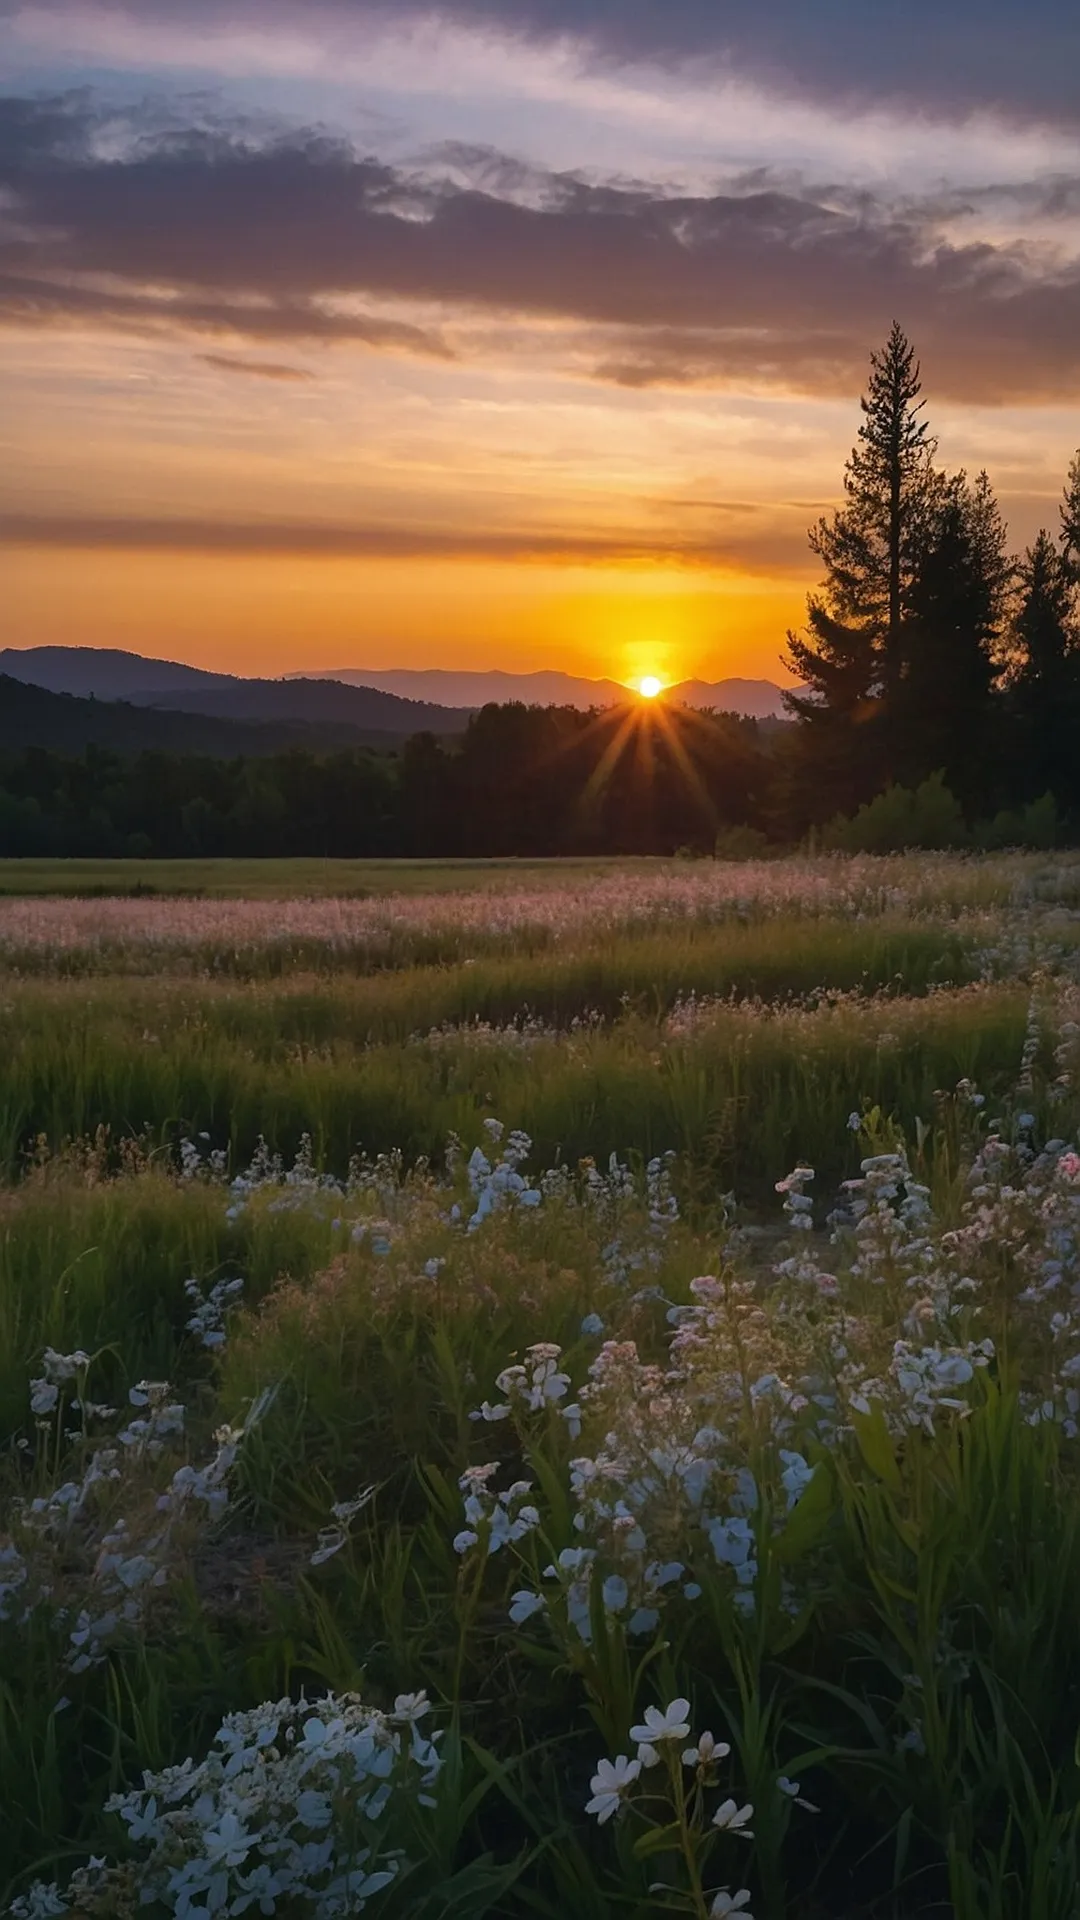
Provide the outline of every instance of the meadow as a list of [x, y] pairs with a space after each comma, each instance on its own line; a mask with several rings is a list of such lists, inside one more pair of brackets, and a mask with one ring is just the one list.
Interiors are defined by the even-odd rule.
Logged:
[[505, 858], [418, 859], [328, 858], [295, 856], [276, 858], [0, 858], [0, 894], [13, 896], [136, 897], [146, 896], [296, 899], [317, 897], [362, 898], [375, 894], [445, 893], [457, 889], [472, 891], [519, 883], [564, 885], [569, 876], [657, 869], [663, 864], [654, 858], [529, 860]]
[[382, 1916], [389, 1920], [687, 1915], [748, 1920], [1075, 1920], [1080, 1911], [1080, 1271], [1080, 856], [1010, 854], [723, 862], [381, 864], [199, 863], [191, 873], [4, 866], [0, 882], [0, 1914]]

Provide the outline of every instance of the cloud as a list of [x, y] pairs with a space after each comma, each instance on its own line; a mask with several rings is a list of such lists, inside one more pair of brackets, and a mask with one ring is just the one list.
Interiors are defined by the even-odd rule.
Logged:
[[[679, 194], [643, 183], [605, 183], [489, 163], [484, 187], [432, 168], [393, 167], [315, 131], [260, 134], [248, 127], [132, 128], [127, 137], [84, 100], [0, 103], [0, 320], [23, 325], [73, 323], [225, 334], [238, 340], [324, 340], [450, 358], [478, 316], [524, 317], [563, 330], [593, 376], [627, 386], [753, 383], [817, 393], [849, 393], [860, 384], [867, 352], [897, 316], [914, 336], [935, 389], [963, 401], [1060, 400], [1080, 393], [1080, 262], [1066, 245], [1043, 251], [1017, 240], [963, 239], [943, 227], [943, 207], [895, 206], [885, 199], [758, 181], [709, 194]], [[1073, 205], [1076, 183], [1059, 180], [1041, 210]], [[398, 316], [419, 309], [446, 317], [435, 327]]]
[[568, 43], [597, 64], [687, 66], [750, 78], [783, 92], [839, 103], [885, 103], [920, 113], [947, 115], [987, 111], [1015, 119], [1080, 125], [1080, 17], [1072, 0], [978, 0], [784, 0], [581, 0], [116, 0], [89, 10], [66, 0], [0, 0], [0, 14], [54, 22], [89, 12], [104, 20], [191, 38], [193, 63], [210, 36], [246, 29], [293, 47], [309, 39], [361, 41], [375, 29], [413, 29], [419, 39], [437, 21], [521, 41]]
[[310, 381], [315, 377], [310, 370], [291, 366], [283, 363], [251, 361], [241, 357], [222, 354], [206, 353], [198, 355], [201, 362], [218, 371], [262, 378], [267, 380], [285, 382]]
[[100, 285], [57, 276], [52, 279], [3, 270], [4, 248], [0, 238], [0, 326], [100, 326], [120, 332], [205, 334], [252, 341], [289, 341], [361, 346], [444, 360], [455, 358], [453, 350], [437, 330], [361, 312], [335, 313], [324, 310], [315, 300], [279, 298], [259, 304], [215, 296], [211, 289], [204, 298], [145, 289], [131, 293], [116, 293]]
[[599, 565], [675, 565], [754, 572], [805, 572], [805, 536], [777, 526], [758, 530], [727, 529], [718, 514], [716, 528], [692, 531], [612, 531], [601, 528], [570, 533], [539, 528], [395, 527], [286, 522], [0, 511], [0, 546], [261, 557], [297, 557], [333, 559], [437, 559]]

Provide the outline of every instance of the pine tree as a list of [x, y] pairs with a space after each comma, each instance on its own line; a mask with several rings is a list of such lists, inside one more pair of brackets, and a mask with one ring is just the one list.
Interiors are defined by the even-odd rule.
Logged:
[[1075, 810], [1080, 802], [1080, 768], [1077, 764], [1077, 742], [1080, 725], [1080, 632], [1077, 621], [1075, 579], [1069, 558], [1057, 548], [1050, 534], [1043, 529], [1020, 563], [1018, 573], [1020, 591], [1012, 627], [1013, 662], [1008, 697], [1010, 715], [1014, 722], [1017, 748], [1016, 787], [1022, 797], [1033, 800], [1049, 789], [1063, 808]]
[[942, 768], [952, 791], [970, 808], [985, 806], [993, 798], [998, 756], [991, 751], [994, 728], [993, 693], [999, 670], [999, 649], [1013, 567], [1006, 550], [1006, 529], [987, 475], [983, 471], [972, 484], [963, 472], [938, 483], [923, 549], [911, 588], [902, 638], [902, 676], [893, 707], [896, 762], [907, 784], [915, 784]]
[[1061, 511], [1062, 534], [1061, 541], [1065, 559], [1071, 567], [1076, 578], [1080, 579], [1080, 450], [1077, 451], [1069, 470]]
[[888, 769], [881, 757], [889, 738], [888, 718], [896, 703], [903, 672], [904, 624], [936, 492], [933, 462], [936, 445], [923, 414], [920, 371], [912, 346], [896, 323], [882, 352], [872, 354], [869, 387], [861, 402], [863, 421], [844, 474], [845, 504], [810, 532], [810, 546], [823, 564], [824, 583], [808, 600], [806, 632], [788, 635], [787, 663], [806, 691], [787, 697], [789, 709], [814, 731], [825, 756], [852, 789], [847, 799], [864, 799]]

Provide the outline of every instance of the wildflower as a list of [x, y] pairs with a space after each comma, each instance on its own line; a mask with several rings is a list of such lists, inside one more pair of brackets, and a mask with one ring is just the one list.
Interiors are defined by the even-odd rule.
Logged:
[[729, 1916], [737, 1914], [741, 1915], [741, 1920], [753, 1920], [753, 1915], [749, 1913], [748, 1906], [751, 1896], [747, 1889], [742, 1889], [733, 1894], [724, 1889], [715, 1895], [710, 1908], [710, 1920], [729, 1920]]
[[27, 1893], [12, 1902], [8, 1911], [12, 1920], [53, 1920], [69, 1912], [68, 1903], [61, 1894], [57, 1884], [35, 1881]]
[[733, 1798], [728, 1798], [717, 1809], [712, 1818], [712, 1823], [718, 1830], [738, 1833], [747, 1838], [753, 1838], [752, 1831], [747, 1824], [753, 1813], [753, 1806], [749, 1802], [740, 1807]]
[[[295, 1803], [297, 1818], [305, 1825], [311, 1828], [317, 1828], [329, 1825], [332, 1816], [330, 1799], [326, 1794], [313, 1789], [305, 1789], [297, 1795]], [[234, 1861], [229, 1864], [242, 1864], [242, 1861]]]
[[539, 1594], [526, 1589], [520, 1589], [513, 1594], [509, 1611], [509, 1619], [516, 1625], [520, 1625], [539, 1611], [544, 1611], [545, 1602]]
[[490, 1403], [485, 1399], [482, 1403], [480, 1408], [469, 1415], [472, 1421], [481, 1420], [489, 1423], [493, 1423], [509, 1417], [511, 1409], [508, 1403]]
[[596, 1816], [599, 1824], [603, 1824], [617, 1812], [626, 1791], [641, 1774], [641, 1761], [620, 1754], [613, 1762], [603, 1758], [598, 1762], [597, 1771], [590, 1781], [593, 1797], [586, 1804], [586, 1812]]
[[393, 1713], [395, 1718], [411, 1724], [426, 1716], [432, 1710], [425, 1690], [413, 1693], [401, 1693], [394, 1698]]
[[271, 1915], [275, 1912], [278, 1898], [282, 1890], [282, 1882], [267, 1863], [263, 1863], [256, 1866], [251, 1873], [240, 1878], [237, 1882], [240, 1892], [232, 1898], [232, 1915], [239, 1916], [246, 1912], [250, 1905], [257, 1902], [262, 1915]]
[[223, 1815], [217, 1826], [204, 1829], [202, 1837], [208, 1863], [228, 1868], [243, 1865], [258, 1837], [248, 1833], [234, 1812], [229, 1811]]
[[663, 1741], [687, 1739], [690, 1732], [689, 1718], [690, 1704], [686, 1698], [678, 1697], [664, 1711], [652, 1706], [645, 1708], [644, 1723], [631, 1727], [629, 1737], [637, 1743], [653, 1746]]
[[118, 1809], [122, 1818], [128, 1823], [128, 1838], [133, 1842], [148, 1840], [156, 1841], [164, 1831], [159, 1817], [156, 1797], [151, 1795], [141, 1808], [134, 1804], [121, 1804]]
[[660, 1615], [656, 1608], [640, 1607], [635, 1610], [627, 1624], [627, 1631], [631, 1636], [640, 1637], [654, 1632], [659, 1622]]
[[706, 1767], [728, 1756], [731, 1750], [727, 1742], [717, 1742], [711, 1732], [706, 1729], [699, 1737], [696, 1744], [684, 1750], [682, 1757], [683, 1764], [689, 1767]]
[[789, 1510], [794, 1507], [814, 1477], [814, 1471], [800, 1453], [781, 1448], [780, 1459], [783, 1464], [781, 1483], [787, 1495], [787, 1503]]
[[629, 1596], [627, 1583], [621, 1576], [613, 1575], [604, 1580], [602, 1588], [602, 1597], [605, 1610], [611, 1613], [618, 1613], [625, 1609]]
[[797, 1805], [810, 1812], [817, 1812], [821, 1810], [801, 1795], [799, 1783], [781, 1774], [777, 1781], [777, 1788]]

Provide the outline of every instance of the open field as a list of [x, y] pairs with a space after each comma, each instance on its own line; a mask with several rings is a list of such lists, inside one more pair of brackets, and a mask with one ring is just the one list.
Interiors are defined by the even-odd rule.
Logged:
[[384, 1914], [390, 1920], [741, 1914], [763, 1920], [1075, 1920], [1080, 1910], [1080, 1438], [1080, 858], [1010, 857], [425, 869], [361, 880], [280, 862], [260, 895], [240, 866], [191, 882], [206, 898], [0, 898], [0, 1908], [20, 1915]]
[[0, 860], [0, 896], [50, 894], [80, 897], [159, 895], [249, 899], [323, 897], [363, 898], [372, 894], [445, 892], [521, 885], [562, 884], [567, 877], [656, 869], [663, 863], [650, 858], [613, 860], [597, 859], [520, 860], [504, 859], [420, 860], [332, 859], [294, 857], [278, 859], [131, 859], [53, 858]]

